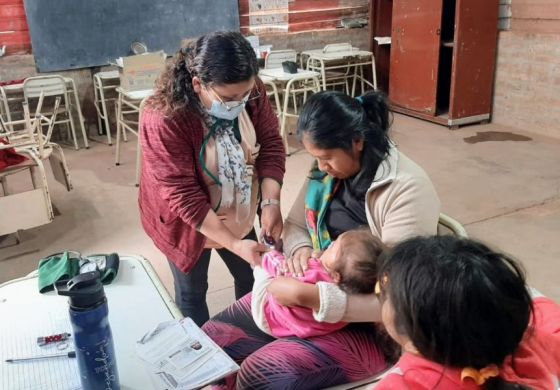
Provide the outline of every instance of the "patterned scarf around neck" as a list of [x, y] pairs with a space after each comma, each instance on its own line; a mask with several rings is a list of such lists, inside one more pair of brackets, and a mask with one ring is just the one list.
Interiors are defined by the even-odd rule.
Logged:
[[314, 168], [310, 173], [305, 202], [305, 218], [308, 232], [312, 241], [313, 249], [317, 251], [322, 251], [326, 249], [332, 241], [328, 229], [326, 222], [326, 215], [330, 204], [336, 191], [340, 186], [340, 180], [337, 180], [330, 176], [319, 171], [318, 168]]
[[235, 202], [236, 212], [236, 222], [242, 222], [250, 215], [250, 206], [252, 182], [247, 170], [244, 153], [240, 143], [235, 136], [234, 128], [238, 128], [238, 119], [234, 119], [233, 121], [221, 119], [210, 116], [209, 126], [210, 131], [203, 144], [202, 149], [204, 151], [209, 138], [213, 136], [215, 140], [217, 159], [218, 177], [217, 179], [205, 168], [206, 173], [221, 186], [221, 200], [218, 208], [222, 206], [229, 209]]

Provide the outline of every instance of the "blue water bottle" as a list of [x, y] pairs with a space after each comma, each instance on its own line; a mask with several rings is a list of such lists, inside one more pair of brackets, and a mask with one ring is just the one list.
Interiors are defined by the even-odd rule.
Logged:
[[108, 320], [108, 304], [98, 270], [80, 274], [67, 282], [57, 283], [56, 288], [58, 294], [69, 297], [70, 308], [69, 312], [73, 330], [76, 354], [80, 375], [81, 385], [84, 390], [119, 390], [120, 388], [112, 335]]

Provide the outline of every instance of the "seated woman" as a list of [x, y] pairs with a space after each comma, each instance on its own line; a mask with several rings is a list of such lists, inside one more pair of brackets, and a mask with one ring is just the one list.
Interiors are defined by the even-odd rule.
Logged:
[[[289, 257], [287, 262], [291, 272], [302, 274], [313, 251], [322, 251], [343, 232], [365, 225], [385, 244], [391, 246], [404, 239], [418, 235], [432, 235], [436, 233], [440, 207], [438, 197], [430, 180], [423, 170], [399, 151], [389, 138], [390, 114], [386, 99], [379, 92], [372, 92], [355, 99], [340, 92], [326, 91], [314, 95], [307, 101], [299, 117], [297, 132], [305, 148], [316, 160], [285, 224], [284, 247]], [[336, 284], [324, 283], [321, 293], [316, 285], [301, 282], [293, 278], [278, 278], [269, 285], [268, 289], [280, 303], [313, 308], [318, 316], [331, 322], [360, 322], [328, 334], [304, 339], [293, 337], [276, 339], [263, 332], [255, 325], [251, 312], [251, 295], [246, 296], [205, 324], [202, 329], [242, 367], [237, 375], [226, 378], [225, 385], [230, 388], [271, 389], [316, 389], [364, 379], [385, 370], [395, 351], [384, 347], [384, 338], [370, 322], [380, 320], [379, 302], [374, 294], [345, 294]]]
[[[342, 234], [322, 253], [319, 259], [313, 258], [309, 261], [307, 270], [297, 279], [305, 283], [320, 284], [325, 282], [335, 283], [346, 293], [367, 294], [374, 293], [377, 271], [377, 261], [384, 248], [383, 244], [371, 234], [370, 229], [356, 229]], [[348, 323], [344, 322], [331, 323], [320, 322], [315, 319], [311, 309], [302, 307], [289, 307], [279, 304], [266, 290], [267, 286], [279, 275], [291, 276], [286, 273], [285, 257], [281, 252], [273, 251], [264, 255], [261, 265], [254, 268], [254, 275], [255, 281], [252, 292], [252, 310], [253, 318], [257, 326], [264, 332], [275, 337], [283, 337], [294, 336], [305, 338], [327, 334], [343, 328]]]

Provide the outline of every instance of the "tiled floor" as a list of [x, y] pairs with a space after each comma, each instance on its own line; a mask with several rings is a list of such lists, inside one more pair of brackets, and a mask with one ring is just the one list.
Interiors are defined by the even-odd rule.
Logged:
[[[560, 168], [560, 140], [546, 138], [495, 125], [471, 126], [455, 131], [450, 131], [443, 127], [396, 114], [393, 128], [393, 136], [403, 151], [424, 167], [434, 182], [443, 204], [443, 211], [453, 216], [463, 223], [471, 235], [514, 255], [522, 261], [527, 269], [530, 283], [560, 302]], [[85, 253], [112, 252], [141, 254], [151, 261], [168, 289], [172, 290], [172, 281], [166, 260], [144, 233], [139, 222], [137, 206], [137, 189], [134, 185], [134, 154], [135, 142], [129, 142], [123, 147], [122, 166], [114, 166], [114, 148], [99, 142], [92, 142], [91, 149], [75, 151], [67, 147], [65, 151], [70, 167], [75, 189], [67, 193], [57, 182], [51, 185], [52, 199], [59, 214], [51, 224], [21, 233], [22, 244], [0, 250], [0, 282], [24, 275], [36, 268], [39, 258], [66, 249], [75, 249]], [[216, 256], [211, 263], [208, 300], [212, 314], [221, 310], [233, 301], [232, 279], [223, 263]], [[283, 190], [282, 209], [287, 213], [304, 178], [312, 158], [301, 150], [287, 159], [287, 173]], [[530, 138], [523, 141], [511, 141], [465, 142], [479, 132], [484, 133], [477, 138], [520, 138], [514, 135], [523, 135]], [[292, 146], [297, 146], [295, 139], [290, 139]], [[0, 245], [5, 245], [10, 240], [4, 240]]]

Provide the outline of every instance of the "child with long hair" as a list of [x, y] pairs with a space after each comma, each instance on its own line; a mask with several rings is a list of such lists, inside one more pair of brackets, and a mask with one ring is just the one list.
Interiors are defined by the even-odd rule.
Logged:
[[391, 337], [403, 348], [403, 354], [396, 365], [377, 386], [375, 390], [394, 389], [557, 389], [560, 372], [560, 306], [542, 296], [537, 297], [528, 290], [522, 269], [514, 260], [475, 241], [446, 236], [414, 238], [402, 243], [379, 262], [378, 291], [382, 305], [382, 321]]

